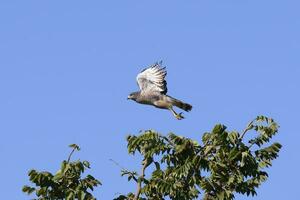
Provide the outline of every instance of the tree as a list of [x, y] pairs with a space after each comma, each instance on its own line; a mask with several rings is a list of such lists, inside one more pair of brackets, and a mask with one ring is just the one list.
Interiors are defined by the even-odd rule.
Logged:
[[[168, 136], [164, 136], [152, 130], [146, 131], [138, 136], [128, 136], [128, 150], [130, 154], [140, 153], [143, 157], [141, 170], [140, 174], [126, 170], [121, 171], [123, 176], [127, 176], [129, 181], [133, 180], [137, 186], [136, 192], [125, 195], [121, 195], [114, 200], [161, 200], [165, 199], [180, 200], [190, 200], [198, 198], [202, 191], [204, 200], [222, 200], [233, 199], [235, 193], [239, 193], [248, 195], [256, 195], [256, 189], [267, 179], [268, 174], [265, 170], [278, 155], [281, 145], [276, 143], [266, 146], [270, 140], [278, 132], [278, 126], [273, 119], [262, 116], [258, 116], [255, 120], [251, 121], [243, 132], [227, 131], [224, 125], [216, 125], [211, 132], [205, 133], [202, 137], [202, 145], [196, 141], [170, 133]], [[250, 132], [257, 132], [257, 135], [248, 140], [245, 139], [245, 135]], [[151, 171], [148, 177], [145, 172], [149, 169]]]
[[25, 185], [23, 188], [23, 192], [30, 194], [34, 192], [38, 200], [53, 200], [64, 199], [69, 200], [73, 199], [84, 200], [91, 200], [96, 199], [89, 191], [93, 191], [94, 187], [101, 185], [100, 181], [96, 179], [91, 175], [87, 175], [85, 178], [81, 178], [82, 173], [88, 168], [90, 168], [90, 162], [86, 161], [81, 162], [80, 160], [71, 162], [71, 158], [73, 153], [80, 150], [80, 146], [73, 144], [69, 145], [72, 149], [71, 153], [69, 154], [68, 159], [62, 162], [60, 170], [54, 175], [49, 172], [39, 172], [35, 170], [30, 170], [28, 174], [31, 182], [35, 184], [35, 187]]
[[[149, 130], [137, 135], [129, 135], [127, 138], [128, 145], [127, 146], [129, 154], [133, 155], [137, 153], [142, 155], [141, 169], [139, 173], [125, 169], [122, 170], [122, 176], [127, 176], [128, 181], [133, 181], [136, 185], [136, 191], [116, 197], [115, 200], [162, 200], [166, 199], [179, 200], [190, 200], [200, 198], [204, 200], [227, 200], [234, 199], [235, 193], [256, 196], [256, 189], [267, 179], [268, 175], [266, 168], [271, 166], [273, 160], [277, 158], [281, 147], [280, 143], [276, 143], [269, 144], [270, 140], [278, 131], [278, 126], [273, 119], [262, 116], [258, 116], [257, 118], [250, 122], [242, 132], [232, 131], [228, 131], [224, 125], [219, 124], [215, 126], [211, 132], [204, 133], [200, 142], [171, 133], [166, 136], [160, 134], [153, 130]], [[87, 161], [79, 161], [69, 162], [74, 151], [79, 149], [78, 145], [72, 144], [72, 150], [67, 161], [63, 161], [60, 169], [54, 176], [49, 172], [38, 172], [32, 169], [29, 173], [30, 181], [34, 183], [37, 187], [24, 186], [23, 191], [29, 194], [35, 192], [37, 199], [47, 200], [48, 199], [73, 199], [86, 200], [95, 199], [89, 191], [101, 184], [97, 179], [89, 175], [82, 179], [81, 176], [85, 169], [91, 167]]]

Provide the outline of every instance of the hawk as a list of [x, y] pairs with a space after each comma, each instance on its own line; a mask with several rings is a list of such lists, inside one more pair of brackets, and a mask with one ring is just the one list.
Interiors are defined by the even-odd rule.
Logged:
[[151, 105], [161, 109], [165, 109], [170, 110], [175, 117], [179, 120], [183, 119], [182, 113], [176, 113], [172, 106], [175, 106], [185, 111], [191, 111], [192, 107], [191, 105], [183, 102], [179, 100], [167, 95], [167, 83], [165, 79], [167, 73], [166, 68], [161, 66], [162, 62], [156, 63], [145, 69], [138, 74], [136, 79], [139, 87], [141, 91], [131, 93], [127, 98], [136, 101], [137, 103]]

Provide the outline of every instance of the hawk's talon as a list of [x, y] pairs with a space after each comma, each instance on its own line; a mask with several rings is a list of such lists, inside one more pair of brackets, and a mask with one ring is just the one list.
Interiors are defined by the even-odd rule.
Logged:
[[181, 113], [177, 114], [175, 117], [179, 120], [184, 119], [184, 116], [182, 115], [182, 111]]

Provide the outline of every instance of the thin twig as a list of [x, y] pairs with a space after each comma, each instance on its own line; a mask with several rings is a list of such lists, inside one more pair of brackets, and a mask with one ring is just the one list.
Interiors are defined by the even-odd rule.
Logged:
[[127, 172], [131, 175], [133, 180], [136, 182], [138, 182], [138, 180], [135, 176], [136, 171], [135, 173], [133, 170], [133, 172], [128, 170], [124, 167], [119, 164], [119, 163], [112, 159], [110, 159], [108, 160], [114, 163], [114, 164], [120, 168], [122, 172]]
[[75, 146], [72, 150], [68, 157], [67, 163], [69, 163], [72, 155], [73, 154], [77, 147]]
[[240, 135], [239, 139], [242, 140], [244, 136], [247, 132], [253, 128], [253, 126], [254, 120], [250, 122], [247, 127], [243, 132], [241, 136]]
[[111, 159], [108, 160], [114, 163], [114, 164], [120, 168], [122, 169], [120, 170], [127, 170], [117, 162], [115, 160]]

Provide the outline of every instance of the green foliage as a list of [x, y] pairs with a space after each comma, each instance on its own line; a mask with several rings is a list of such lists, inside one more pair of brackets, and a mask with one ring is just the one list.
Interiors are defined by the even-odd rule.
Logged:
[[[270, 139], [278, 132], [278, 127], [274, 120], [263, 116], [259, 116], [249, 124], [241, 134], [235, 131], [229, 132], [224, 125], [216, 125], [211, 132], [205, 133], [202, 137], [202, 143], [170, 133], [168, 136], [163, 136], [152, 130], [147, 131], [138, 136], [128, 136], [128, 150], [130, 154], [140, 153], [143, 157], [141, 174], [124, 170], [122, 176], [128, 176], [128, 180], [134, 180], [137, 184], [137, 189], [136, 194], [121, 195], [114, 200], [162, 200], [166, 198], [174, 200], [189, 200], [198, 198], [201, 191], [204, 200], [225, 200], [234, 198], [235, 193], [250, 195], [256, 195], [256, 189], [267, 179], [268, 175], [264, 168], [271, 166], [272, 162], [278, 155], [281, 146], [278, 142], [267, 146]], [[245, 134], [251, 131], [259, 134], [246, 142], [244, 138]], [[152, 170], [147, 177], [145, 173], [146, 168]]]
[[[152, 130], [148, 130], [137, 136], [131, 135], [127, 137], [127, 146], [129, 154], [135, 155], [137, 152], [143, 157], [141, 169], [140, 173], [122, 168], [122, 176], [126, 176], [129, 181], [133, 181], [137, 186], [136, 193], [131, 192], [126, 195], [121, 195], [114, 200], [162, 200], [166, 199], [179, 200], [189, 200], [201, 198], [205, 200], [229, 200], [234, 199], [234, 195], [238, 193], [252, 196], [256, 195], [256, 189], [267, 179], [268, 174], [265, 170], [272, 165], [272, 161], [277, 158], [281, 147], [279, 143], [268, 144], [272, 138], [278, 131], [278, 126], [273, 119], [262, 116], [259, 116], [249, 123], [243, 132], [232, 131], [228, 131], [224, 125], [219, 124], [215, 126], [211, 132], [204, 133], [202, 136], [202, 141], [198, 142], [172, 133], [164, 136]], [[95, 187], [102, 184], [90, 174], [82, 178], [82, 176], [86, 169], [91, 167], [89, 161], [71, 161], [72, 154], [76, 151], [80, 150], [79, 146], [75, 144], [70, 144], [72, 150], [67, 160], [63, 161], [60, 168], [57, 173], [53, 175], [49, 172], [39, 172], [35, 170], [31, 170], [28, 175], [30, 180], [35, 186], [24, 186], [22, 191], [28, 194], [35, 194], [36, 199], [43, 200], [73, 199], [84, 200], [90, 200], [95, 199], [91, 193]], [[250, 139], [246, 139], [245, 134]]]
[[30, 180], [36, 187], [24, 186], [22, 190], [27, 194], [31, 194], [35, 192], [36, 199], [43, 200], [63, 199], [70, 200], [76, 199], [81, 200], [88, 200], [97, 199], [89, 192], [94, 190], [94, 187], [101, 185], [100, 181], [96, 179], [92, 176], [88, 175], [84, 178], [80, 178], [87, 168], [90, 168], [90, 162], [86, 161], [81, 162], [80, 160], [76, 161], [70, 162], [71, 157], [75, 150], [80, 151], [79, 145], [73, 144], [68, 146], [72, 148], [72, 150], [67, 160], [65, 160], [61, 163], [61, 167], [55, 175], [54, 175], [49, 172], [39, 172], [35, 170], [30, 170], [28, 174]]

